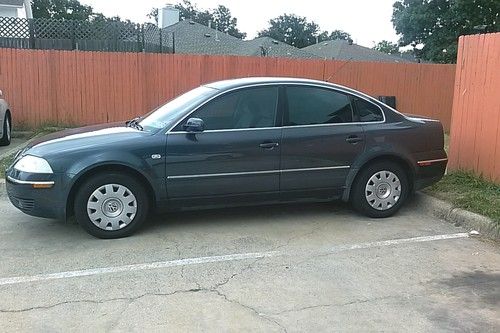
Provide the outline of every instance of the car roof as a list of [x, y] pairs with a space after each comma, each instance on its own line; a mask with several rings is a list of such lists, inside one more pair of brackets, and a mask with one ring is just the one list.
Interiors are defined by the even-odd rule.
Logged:
[[204, 86], [224, 91], [225, 90], [230, 90], [235, 88], [263, 84], [293, 84], [316, 85], [332, 88], [365, 98], [375, 102], [378, 104], [380, 103], [373, 97], [354, 89], [324, 81], [310, 79], [286, 77], [249, 77], [245, 78], [241, 78], [218, 81], [206, 84]]
[[210, 83], [205, 85], [210, 87], [222, 90], [243, 86], [251, 85], [256, 84], [271, 84], [275, 83], [277, 84], [290, 83], [294, 83], [325, 84], [326, 82], [317, 80], [298, 78], [284, 77], [247, 77], [243, 78], [224, 80]]

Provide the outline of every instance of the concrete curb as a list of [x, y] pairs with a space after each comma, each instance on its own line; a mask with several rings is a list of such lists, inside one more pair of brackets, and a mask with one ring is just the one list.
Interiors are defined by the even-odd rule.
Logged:
[[14, 138], [29, 138], [33, 136], [34, 132], [30, 131], [13, 131], [11, 135], [13, 139]]
[[418, 202], [418, 205], [428, 213], [454, 224], [455, 225], [464, 227], [470, 231], [474, 230], [478, 231], [481, 235], [494, 240], [500, 240], [500, 231], [498, 225], [498, 223], [487, 217], [456, 207], [452, 204], [428, 195], [419, 192], [415, 196]]

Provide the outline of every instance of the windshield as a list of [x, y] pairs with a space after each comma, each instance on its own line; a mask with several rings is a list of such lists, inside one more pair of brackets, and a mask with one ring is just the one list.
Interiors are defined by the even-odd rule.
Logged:
[[215, 93], [216, 89], [204, 86], [200, 86], [181, 95], [171, 100], [145, 116], [139, 123], [145, 131], [155, 132], [169, 126], [184, 113]]

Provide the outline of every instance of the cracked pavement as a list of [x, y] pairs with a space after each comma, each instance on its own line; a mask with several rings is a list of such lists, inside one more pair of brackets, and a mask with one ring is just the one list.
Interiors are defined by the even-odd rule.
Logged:
[[465, 230], [424, 214], [417, 203], [411, 203], [393, 218], [375, 220], [359, 216], [341, 203], [289, 205], [175, 213], [151, 218], [145, 229], [133, 237], [117, 240], [98, 240], [88, 235], [75, 224], [30, 217], [17, 212], [0, 193], [0, 279], [99, 268], [235, 254], [280, 251], [278, 256], [212, 262], [39, 281], [0, 285], [0, 324], [3, 332], [32, 331], [52, 332], [109, 331], [228, 332], [381, 331], [443, 331], [500, 332], [500, 249], [498, 245], [476, 238], [462, 238], [354, 249], [331, 252], [325, 251], [339, 246], [416, 237], [461, 233]]

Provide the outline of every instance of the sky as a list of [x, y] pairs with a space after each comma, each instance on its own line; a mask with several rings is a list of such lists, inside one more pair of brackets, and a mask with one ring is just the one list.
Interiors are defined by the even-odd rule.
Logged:
[[[216, 7], [221, 4], [229, 8], [233, 16], [238, 19], [238, 28], [248, 34], [247, 39], [251, 39], [255, 37], [258, 31], [266, 28], [270, 19], [285, 13], [304, 16], [310, 21], [316, 22], [322, 30], [334, 30], [339, 29], [350, 33], [355, 43], [368, 47], [373, 47], [375, 43], [385, 39], [396, 42], [398, 38], [393, 28], [391, 20], [392, 12], [392, 5], [395, 0], [191, 0], [199, 9], [208, 9]], [[153, 7], [162, 7], [167, 3], [177, 3], [177, 0], [80, 0], [81, 3], [93, 6], [96, 12], [101, 12], [107, 16], [119, 16], [124, 19], [129, 19], [135, 22], [140, 23], [148, 21], [146, 16]]]

